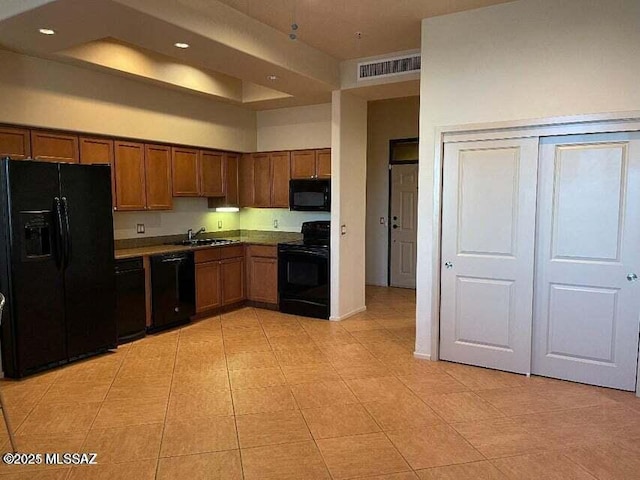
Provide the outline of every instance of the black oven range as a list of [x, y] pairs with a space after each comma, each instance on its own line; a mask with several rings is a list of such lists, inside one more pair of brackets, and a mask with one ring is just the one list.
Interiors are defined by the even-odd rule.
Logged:
[[330, 257], [330, 221], [325, 221], [303, 222], [302, 229], [303, 239], [299, 241], [278, 244], [278, 283], [280, 312], [324, 319], [328, 319], [330, 311], [330, 291], [329, 287]]

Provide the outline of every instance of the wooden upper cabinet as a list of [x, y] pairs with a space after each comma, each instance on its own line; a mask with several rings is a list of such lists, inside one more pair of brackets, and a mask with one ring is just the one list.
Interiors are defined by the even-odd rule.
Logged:
[[316, 172], [317, 178], [331, 178], [331, 149], [316, 150]]
[[221, 266], [222, 300], [222, 305], [230, 305], [241, 301], [245, 299], [244, 286], [244, 275], [245, 271], [244, 264], [244, 258], [238, 258], [223, 260], [220, 262]]
[[31, 157], [30, 131], [26, 129], [13, 128], [9, 127], [0, 127], [0, 158], [7, 157], [16, 160], [26, 159]]
[[200, 190], [200, 151], [196, 149], [192, 149], [179, 147], [174, 147], [171, 149], [172, 157], [172, 180], [173, 196], [179, 197], [182, 196], [200, 196]]
[[224, 152], [206, 151], [200, 151], [200, 167], [201, 185], [200, 192], [202, 196], [209, 197], [225, 197], [225, 167]]
[[228, 206], [240, 206], [239, 193], [239, 165], [240, 155], [233, 153], [225, 153], [225, 177], [226, 182], [225, 189], [225, 201]]
[[112, 165], [114, 156], [114, 144], [113, 140], [108, 139], [84, 137], [79, 138], [80, 157], [79, 159], [81, 164], [99, 164]]
[[266, 153], [261, 154], [252, 154], [253, 172], [253, 206], [258, 207], [271, 207], [271, 168], [270, 155]]
[[316, 150], [301, 150], [291, 152], [291, 179], [310, 179], [316, 177]]
[[79, 145], [78, 136], [46, 131], [32, 130], [31, 135], [32, 154], [34, 159], [42, 161], [77, 163], [79, 162]]
[[114, 164], [116, 191], [116, 210], [143, 210], [146, 208], [145, 167], [145, 158], [144, 145], [140, 143], [126, 142], [115, 141], [114, 146]]
[[239, 203], [241, 207], [250, 207], [254, 206], [254, 168], [253, 155], [249, 154], [244, 154], [239, 160], [238, 172], [239, 174]]
[[172, 208], [171, 163], [171, 149], [167, 146], [145, 144], [145, 168], [146, 190], [146, 205], [148, 210], [167, 210]]
[[289, 208], [289, 191], [290, 169], [290, 152], [274, 152], [269, 155], [271, 162], [271, 202], [270, 206], [276, 208]]

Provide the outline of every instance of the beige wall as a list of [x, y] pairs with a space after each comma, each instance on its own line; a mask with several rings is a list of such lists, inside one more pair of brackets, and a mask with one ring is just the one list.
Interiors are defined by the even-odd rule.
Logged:
[[[344, 91], [334, 91], [332, 106], [332, 167], [331, 258], [331, 319], [336, 320], [345, 318], [365, 309], [365, 241], [366, 187], [367, 101]], [[346, 234], [341, 234], [341, 225], [346, 226]]]
[[402, 98], [369, 102], [368, 107], [367, 150], [367, 200], [366, 223], [366, 284], [387, 286], [388, 282], [388, 224], [381, 225], [379, 219], [383, 217], [388, 220], [389, 194], [389, 141], [395, 139], [418, 137], [419, 97]]
[[[331, 147], [331, 104], [316, 105], [269, 110], [257, 112], [257, 151], [268, 151], [325, 148]], [[294, 212], [283, 209], [242, 209], [240, 213], [240, 223], [242, 229], [295, 231], [299, 232], [303, 221], [330, 220], [330, 213]], [[278, 220], [278, 228], [273, 228], [273, 220]]]
[[[253, 111], [117, 76], [51, 61], [0, 50], [0, 64], [2, 68], [0, 79], [0, 123], [21, 124], [31, 126], [88, 132], [158, 141], [242, 151], [253, 151], [256, 147], [256, 115]], [[222, 219], [225, 230], [239, 228], [239, 216], [235, 214], [217, 214], [207, 209], [206, 199], [176, 199], [174, 209], [166, 212], [114, 212], [115, 238], [139, 237], [135, 229], [137, 223], [145, 224], [146, 236], [185, 233], [186, 229], [205, 226], [217, 230], [217, 220]]]
[[434, 246], [438, 233], [434, 220], [440, 201], [434, 198], [439, 178], [434, 175], [434, 155], [439, 146], [434, 137], [436, 127], [481, 122], [506, 121], [590, 113], [640, 110], [640, 63], [637, 48], [640, 43], [640, 3], [636, 0], [523, 0], [497, 6], [422, 20], [422, 61], [420, 127], [419, 243], [417, 301], [417, 354], [430, 356], [437, 341], [433, 333], [432, 312], [438, 301], [433, 286], [437, 255]]
[[316, 105], [269, 110], [257, 112], [257, 151], [263, 151], [290, 150], [316, 148], [327, 148], [331, 146], [331, 104]]
[[73, 130], [149, 140], [241, 151], [253, 151], [256, 146], [256, 113], [248, 109], [209, 100], [203, 97], [156, 86], [111, 74], [0, 50], [0, 63], [2, 70], [0, 81], [0, 123], [14, 123], [32, 126]]

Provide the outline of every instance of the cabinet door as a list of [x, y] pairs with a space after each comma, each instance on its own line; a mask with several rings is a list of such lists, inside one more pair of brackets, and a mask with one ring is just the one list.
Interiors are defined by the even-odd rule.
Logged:
[[146, 189], [146, 205], [149, 210], [168, 210], [172, 208], [171, 166], [171, 156], [170, 147], [159, 145], [153, 145], [145, 144], [145, 167]]
[[296, 179], [306, 179], [315, 178], [316, 174], [316, 150], [302, 150], [300, 151], [295, 151], [291, 152], [291, 178]]
[[144, 159], [144, 145], [139, 143], [125, 142], [116, 141], [114, 144], [115, 155], [114, 156], [114, 172], [116, 188], [116, 210], [145, 210], [146, 206], [146, 185]]
[[277, 258], [253, 257], [249, 257], [249, 299], [253, 301], [274, 304], [278, 304], [278, 263]]
[[221, 152], [207, 151], [201, 151], [200, 156], [201, 195], [207, 197], [223, 197], [225, 194], [224, 181], [225, 175], [224, 154]]
[[277, 152], [270, 154], [271, 166], [271, 207], [278, 208], [289, 208], [289, 191], [290, 169], [290, 152]]
[[172, 147], [172, 184], [173, 196], [179, 197], [184, 196], [200, 196], [200, 177], [199, 173], [200, 163], [199, 159], [200, 155], [199, 150], [177, 147]]
[[30, 132], [26, 129], [21, 129], [5, 127], [0, 127], [0, 158], [8, 156], [12, 159], [17, 160], [29, 158], [31, 155]]
[[225, 153], [225, 167], [226, 179], [225, 192], [226, 204], [230, 206], [239, 206], [239, 161], [240, 155], [233, 153]]
[[222, 304], [227, 305], [239, 302], [245, 299], [244, 288], [244, 258], [232, 258], [234, 259], [222, 260], [220, 263], [221, 267], [222, 289]]
[[116, 206], [116, 194], [114, 164], [114, 142], [110, 139], [83, 137], [79, 137], [80, 163], [85, 164], [102, 164], [111, 166], [112, 201], [114, 209]]
[[222, 306], [221, 299], [221, 277], [220, 262], [217, 261], [213, 262], [196, 264], [195, 270], [196, 272], [196, 312], [198, 313], [216, 308]]
[[331, 149], [325, 149], [321, 150], [316, 150], [316, 172], [317, 178], [327, 178], [331, 177]]
[[253, 206], [258, 207], [271, 207], [271, 175], [269, 154], [255, 154], [252, 156], [253, 166]]
[[239, 201], [241, 207], [250, 207], [254, 206], [254, 165], [253, 156], [250, 154], [245, 154], [240, 158], [238, 167], [239, 175]]
[[100, 164], [113, 165], [113, 151], [114, 147], [113, 140], [98, 138], [80, 137], [79, 142], [80, 153], [79, 160], [81, 164]]
[[32, 153], [34, 159], [42, 161], [77, 163], [79, 162], [79, 146], [78, 137], [74, 135], [70, 135], [52, 132], [32, 130], [31, 135]]

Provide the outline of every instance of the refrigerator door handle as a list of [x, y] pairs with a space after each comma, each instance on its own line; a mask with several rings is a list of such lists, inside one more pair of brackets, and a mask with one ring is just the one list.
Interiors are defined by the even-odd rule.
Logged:
[[56, 216], [56, 256], [55, 261], [58, 269], [64, 268], [65, 264], [65, 249], [64, 251], [65, 238], [61, 206], [60, 197], [54, 197], [54, 204]]
[[72, 245], [70, 229], [69, 217], [68, 206], [68, 202], [66, 197], [62, 197], [61, 201], [64, 212], [64, 228], [65, 232], [64, 236], [65, 238], [64, 245], [65, 255], [64, 253], [65, 261], [65, 268], [70, 264], [72, 257]]

